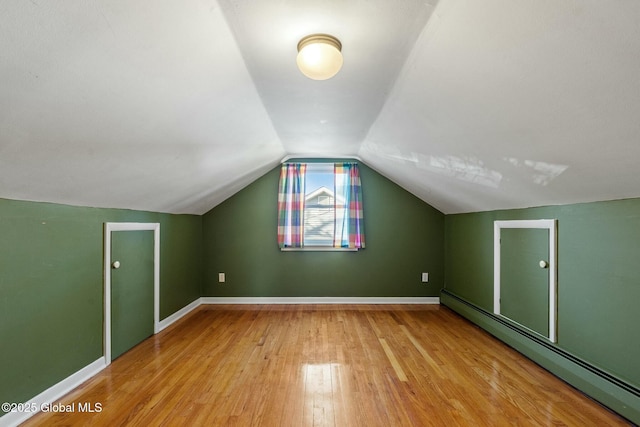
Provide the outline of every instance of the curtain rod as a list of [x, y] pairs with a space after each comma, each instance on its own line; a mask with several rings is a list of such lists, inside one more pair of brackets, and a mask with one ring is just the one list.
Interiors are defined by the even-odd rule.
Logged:
[[317, 159], [336, 159], [353, 160], [363, 162], [363, 160], [357, 156], [339, 156], [335, 157], [320, 155], [288, 155], [281, 159], [280, 163], [284, 163], [292, 159], [300, 158]]

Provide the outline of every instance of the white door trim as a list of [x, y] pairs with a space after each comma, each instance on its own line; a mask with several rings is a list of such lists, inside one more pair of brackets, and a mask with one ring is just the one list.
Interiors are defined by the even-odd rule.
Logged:
[[557, 219], [543, 219], [541, 220], [516, 220], [494, 221], [494, 314], [501, 315], [500, 306], [500, 294], [500, 231], [504, 228], [524, 228], [545, 229], [549, 229], [549, 332], [547, 338], [552, 342], [557, 342]]
[[104, 356], [106, 365], [111, 364], [111, 270], [112, 266], [111, 253], [111, 232], [116, 231], [154, 231], [154, 334], [159, 332], [159, 281], [160, 273], [160, 223], [105, 223], [104, 226], [104, 334]]

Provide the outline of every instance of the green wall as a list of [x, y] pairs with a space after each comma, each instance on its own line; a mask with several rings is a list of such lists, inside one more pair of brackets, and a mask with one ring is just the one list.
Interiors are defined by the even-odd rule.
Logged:
[[[364, 210], [366, 248], [357, 252], [280, 252], [276, 239], [277, 211], [277, 194], [280, 166], [274, 169], [206, 214], [203, 221], [204, 237], [204, 296], [283, 297], [389, 297], [438, 296], [443, 284], [444, 215], [366, 166], [360, 163]], [[421, 272], [429, 272], [429, 283], [421, 283]], [[218, 283], [218, 272], [226, 273], [226, 283]]]
[[625, 200], [453, 215], [448, 215], [445, 220], [445, 290], [489, 312], [493, 312], [493, 220], [558, 219], [558, 347], [636, 387], [640, 387], [640, 312], [638, 305], [640, 298], [640, 199]]
[[199, 298], [201, 290], [202, 216], [176, 215], [113, 209], [99, 209], [0, 199], [0, 346], [0, 402], [24, 402], [103, 356], [103, 222], [157, 222], [161, 223], [160, 319], [164, 318]]

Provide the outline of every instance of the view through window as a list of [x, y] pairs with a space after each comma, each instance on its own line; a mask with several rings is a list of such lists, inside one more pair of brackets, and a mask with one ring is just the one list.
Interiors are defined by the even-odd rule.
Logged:
[[333, 246], [334, 242], [335, 220], [335, 202], [334, 163], [311, 163], [307, 165], [305, 185], [304, 224], [304, 246]]

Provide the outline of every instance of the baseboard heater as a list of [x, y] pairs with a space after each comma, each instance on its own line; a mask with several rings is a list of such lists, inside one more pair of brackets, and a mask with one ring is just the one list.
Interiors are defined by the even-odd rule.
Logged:
[[[633, 385], [597, 367], [530, 332], [515, 325], [507, 320], [471, 303], [444, 288], [441, 292], [441, 304], [446, 306], [488, 332], [553, 373], [612, 409], [636, 423], [640, 422], [640, 388]], [[535, 357], [518, 347], [506, 337], [501, 337], [505, 331], [500, 331], [500, 327], [519, 335], [530, 342], [529, 347], [534, 343], [549, 352], [580, 368], [599, 379], [615, 387], [628, 395], [623, 398], [616, 396], [610, 398], [602, 398], [606, 391], [599, 393], [592, 393], [593, 390], [585, 390], [575, 383], [549, 366], [557, 363], [550, 358], [539, 354]], [[474, 313], [485, 318], [486, 325], [475, 322], [472, 318]], [[491, 323], [491, 321], [500, 326], [494, 332]], [[581, 377], [578, 373], [572, 372], [573, 376]], [[589, 382], [589, 379], [581, 378], [585, 382]], [[598, 388], [597, 384], [592, 386]]]

